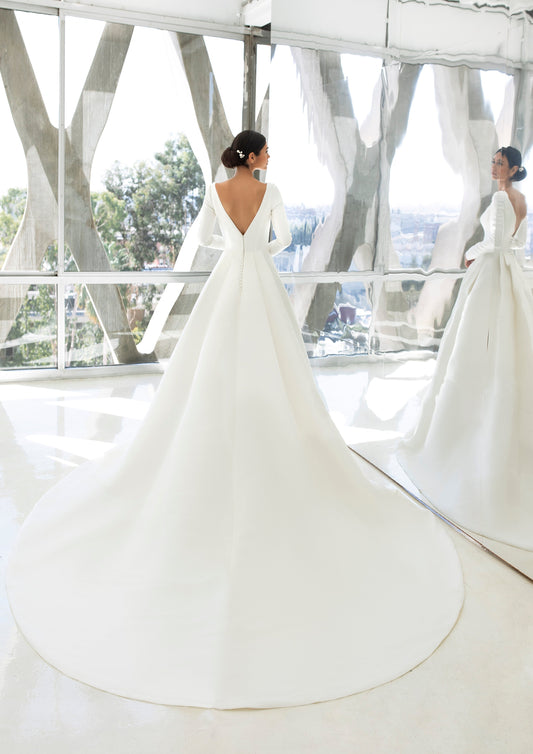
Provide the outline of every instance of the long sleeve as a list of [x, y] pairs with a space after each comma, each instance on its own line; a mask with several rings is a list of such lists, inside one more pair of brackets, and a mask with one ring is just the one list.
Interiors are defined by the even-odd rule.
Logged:
[[506, 199], [504, 191], [498, 191], [493, 195], [490, 220], [491, 226], [491, 234], [494, 240], [494, 246], [496, 250], [500, 250], [502, 246], [504, 237], [505, 217], [505, 203]]
[[199, 214], [196, 220], [196, 230], [198, 237], [198, 241], [201, 246], [219, 249], [224, 249], [224, 237], [213, 233], [216, 217], [216, 213], [214, 208], [212, 195], [213, 185], [207, 187], [203, 204]]
[[[490, 205], [482, 216], [481, 220], [484, 230], [484, 237], [482, 241], [477, 243], [468, 250], [465, 255], [466, 260], [472, 261], [479, 257], [483, 253], [497, 250], [500, 251], [505, 238], [505, 210], [507, 198], [504, 191], [497, 191], [493, 196]], [[483, 220], [487, 217], [486, 224]]]
[[271, 190], [273, 194], [273, 207], [271, 211], [271, 217], [272, 225], [276, 238], [268, 244], [268, 253], [273, 256], [288, 246], [291, 242], [292, 238], [281, 195], [277, 187], [271, 183]]

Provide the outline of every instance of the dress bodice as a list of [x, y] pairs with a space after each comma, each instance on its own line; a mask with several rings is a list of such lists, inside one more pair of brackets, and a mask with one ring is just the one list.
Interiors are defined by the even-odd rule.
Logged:
[[519, 256], [523, 253], [527, 238], [527, 217], [522, 220], [515, 232], [516, 222], [516, 215], [512, 204], [506, 191], [496, 191], [489, 206], [482, 215], [480, 219], [484, 232], [484, 240], [470, 248], [465, 255], [467, 260], [473, 260], [482, 254], [491, 253], [513, 253]]
[[[268, 183], [260, 206], [255, 216], [244, 234], [237, 228], [223, 207], [213, 183], [206, 190], [205, 200], [197, 220], [200, 244], [207, 247], [222, 249], [227, 253], [252, 252], [262, 252], [274, 255], [290, 244], [291, 236], [280, 192], [274, 184]], [[222, 236], [213, 233], [215, 221], [218, 221]], [[276, 238], [269, 242], [270, 228], [272, 224]]]

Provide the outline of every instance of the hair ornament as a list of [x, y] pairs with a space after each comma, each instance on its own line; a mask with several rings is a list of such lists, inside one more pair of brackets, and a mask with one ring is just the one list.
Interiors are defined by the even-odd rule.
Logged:
[[241, 150], [239, 149], [237, 149], [235, 150], [240, 159], [242, 159], [245, 157], [245, 153]]
[[518, 172], [521, 173], [525, 172], [524, 171], [524, 167], [522, 166], [521, 166], [518, 168]]

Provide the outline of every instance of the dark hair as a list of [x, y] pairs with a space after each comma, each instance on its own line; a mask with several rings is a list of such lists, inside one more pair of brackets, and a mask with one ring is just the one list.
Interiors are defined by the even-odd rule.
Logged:
[[235, 137], [230, 147], [226, 148], [220, 157], [223, 165], [228, 168], [233, 168], [246, 165], [247, 160], [251, 152], [258, 155], [267, 142], [265, 136], [258, 132], [251, 130], [244, 130]]
[[510, 168], [517, 166], [518, 169], [511, 178], [511, 181], [522, 181], [527, 175], [527, 171], [522, 165], [522, 156], [519, 150], [511, 146], [503, 147], [497, 150], [496, 154], [500, 153], [507, 159], [509, 167]]

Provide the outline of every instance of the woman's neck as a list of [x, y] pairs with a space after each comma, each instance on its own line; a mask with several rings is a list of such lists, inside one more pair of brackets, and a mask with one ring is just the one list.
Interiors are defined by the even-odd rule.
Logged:
[[511, 182], [509, 181], [502, 181], [498, 180], [498, 190], [501, 191], [506, 191], [508, 194], [511, 187]]
[[246, 166], [239, 166], [236, 168], [236, 172], [233, 178], [234, 180], [245, 181], [257, 181], [252, 170]]

